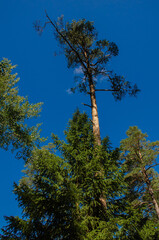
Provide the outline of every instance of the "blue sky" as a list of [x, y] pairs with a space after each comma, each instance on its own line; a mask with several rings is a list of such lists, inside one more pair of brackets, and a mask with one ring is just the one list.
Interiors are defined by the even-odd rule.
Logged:
[[[138, 84], [141, 91], [137, 98], [126, 97], [120, 102], [115, 102], [110, 93], [101, 92], [97, 94], [97, 99], [100, 122], [101, 133], [102, 137], [108, 135], [112, 143], [113, 147], [117, 147], [122, 139], [126, 137], [125, 133], [129, 126], [137, 125], [143, 132], [147, 132], [151, 141], [159, 140], [159, 73], [158, 75], [159, 63], [158, 59], [159, 53], [159, 17], [158, 13], [159, 9], [159, 1], [155, 0], [97, 0], [9, 0], [0, 0], [0, 27], [1, 31], [0, 46], [0, 60], [4, 57], [10, 59], [12, 63], [18, 65], [16, 70], [20, 79], [19, 85], [20, 95], [28, 96], [31, 103], [44, 102], [43, 109], [40, 117], [36, 122], [42, 122], [42, 136], [47, 137], [53, 132], [61, 138], [64, 138], [63, 131], [65, 130], [68, 121], [78, 106], [81, 111], [87, 111], [90, 116], [90, 110], [82, 105], [83, 102], [89, 104], [89, 99], [85, 96], [80, 94], [70, 95], [66, 90], [75, 85], [73, 83], [74, 73], [73, 69], [67, 69], [66, 61], [63, 55], [59, 53], [55, 58], [54, 53], [59, 51], [57, 44], [49, 27], [44, 32], [41, 37], [34, 31], [33, 24], [36, 20], [45, 21], [45, 9], [52, 19], [56, 19], [63, 14], [66, 21], [77, 20], [83, 18], [94, 22], [95, 26], [99, 33], [99, 39], [106, 39], [116, 42], [119, 48], [119, 56], [113, 59], [108, 67], [117, 73], [125, 76], [128, 81]], [[22, 160], [15, 160], [14, 154], [0, 150], [0, 158], [1, 162], [0, 175], [0, 189], [1, 193], [0, 204], [0, 227], [5, 224], [2, 216], [18, 215], [20, 211], [17, 206], [14, 195], [12, 193], [14, 181], [18, 182], [22, 175], [21, 171], [24, 164]]]

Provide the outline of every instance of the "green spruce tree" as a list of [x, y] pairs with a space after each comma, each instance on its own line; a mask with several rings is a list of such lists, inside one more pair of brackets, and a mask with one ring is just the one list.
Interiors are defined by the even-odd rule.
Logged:
[[[102, 141], [102, 145], [98, 147], [94, 147], [94, 137], [92, 129], [92, 124], [85, 113], [81, 114], [78, 110], [74, 115], [72, 120], [70, 120], [67, 130], [65, 132], [66, 138], [66, 142], [58, 139], [57, 136], [53, 135], [53, 142], [46, 147], [34, 151], [25, 171], [25, 177], [20, 181], [19, 185], [15, 184], [15, 193], [20, 206], [23, 211], [22, 219], [18, 217], [7, 217], [8, 225], [3, 228], [3, 233], [0, 239], [72, 239], [89, 240], [93, 239], [97, 240], [109, 239], [113, 240], [118, 230], [118, 221], [121, 217], [122, 211], [121, 205], [122, 201], [123, 183], [122, 185], [123, 174], [120, 169], [119, 154], [118, 150], [112, 150], [109, 143], [108, 138], [106, 138]], [[107, 212], [103, 206], [100, 200], [101, 193], [107, 196]]]
[[18, 89], [16, 85], [20, 79], [17, 78], [17, 74], [13, 72], [16, 66], [13, 66], [9, 60], [5, 59], [0, 62], [0, 147], [6, 150], [11, 146], [12, 150], [17, 150], [17, 157], [19, 158], [23, 157], [25, 160], [29, 156], [34, 145], [39, 139], [38, 127], [30, 127], [26, 125], [26, 120], [34, 117], [37, 117], [40, 111], [41, 103], [35, 104], [30, 104], [27, 98], [22, 97], [18, 93]]

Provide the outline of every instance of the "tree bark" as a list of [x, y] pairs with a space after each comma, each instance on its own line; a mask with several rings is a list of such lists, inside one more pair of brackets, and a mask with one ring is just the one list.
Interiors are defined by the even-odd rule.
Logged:
[[148, 191], [150, 196], [152, 200], [152, 202], [154, 206], [158, 219], [159, 219], [159, 206], [156, 199], [154, 195], [154, 192], [152, 188], [151, 183], [147, 174], [146, 171], [145, 166], [142, 170], [144, 177], [146, 183], [148, 187]]
[[95, 140], [96, 145], [100, 146], [101, 144], [100, 129], [99, 125], [99, 121], [97, 105], [96, 101], [95, 88], [92, 75], [92, 71], [90, 67], [90, 64], [88, 55], [86, 50], [84, 48], [84, 55], [86, 63], [87, 73], [87, 74], [89, 85], [91, 105], [92, 115], [93, 131], [93, 133]]
[[[88, 78], [89, 82], [90, 94], [91, 103], [92, 117], [93, 129], [93, 133], [95, 140], [95, 144], [98, 146], [102, 145], [101, 144], [100, 129], [99, 125], [99, 121], [97, 105], [96, 100], [95, 89], [91, 73], [90, 73]], [[107, 207], [106, 198], [104, 193], [103, 192], [100, 196], [99, 200], [102, 207], [105, 213], [106, 213], [107, 209]], [[99, 172], [101, 173], [96, 173], [101, 175], [103, 173]]]
[[95, 90], [92, 78], [90, 75], [89, 80], [90, 95], [91, 103], [92, 116], [93, 128], [93, 132], [95, 140], [95, 142], [99, 147], [101, 144], [100, 132], [99, 121], [98, 112], [96, 100]]
[[[151, 185], [151, 182], [146, 171], [145, 167], [142, 168], [142, 174], [143, 172], [145, 182], [147, 185], [149, 194], [152, 200], [152, 202], [154, 206], [157, 216], [158, 220], [159, 218], [159, 206], [155, 197], [153, 189]], [[143, 162], [142, 155], [140, 151], [139, 150], [139, 154], [141, 162], [142, 164]]]

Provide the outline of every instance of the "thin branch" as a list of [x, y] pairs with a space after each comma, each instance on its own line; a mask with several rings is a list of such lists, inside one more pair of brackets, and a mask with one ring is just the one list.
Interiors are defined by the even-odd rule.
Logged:
[[100, 71], [97, 67], [92, 67], [90, 63], [91, 70], [92, 69], [96, 74], [96, 72], [100, 74], [109, 78], [110, 80], [110, 74], [112, 74], [112, 71], [104, 70], [104, 69], [103, 67]]
[[146, 170], [146, 171], [153, 167], [158, 166], [159, 164], [159, 163], [156, 163], [156, 164], [149, 166]]
[[90, 105], [82, 103], [83, 105], [88, 107], [92, 108]]
[[84, 48], [84, 45], [80, 46], [80, 44], [77, 39], [77, 42], [78, 46], [83, 54], [83, 55], [85, 58], [86, 59], [85, 53], [87, 53], [87, 49]]
[[[147, 204], [147, 202], [142, 202], [140, 201], [133, 206], [136, 207], [140, 206], [144, 204]], [[153, 203], [149, 204], [150, 205]]]
[[[93, 63], [90, 65], [95, 66], [103, 61], [103, 58], [99, 59], [98, 61], [95, 61], [97, 62], [93, 64]], [[104, 56], [104, 58], [108, 58], [112, 55], [108, 54]]]
[[68, 38], [64, 37], [62, 33], [61, 33], [56, 25], [56, 24], [53, 23], [53, 22], [48, 15], [45, 9], [46, 18], [47, 17], [51, 24], [55, 29], [56, 31], [68, 45], [77, 56], [79, 59], [82, 65], [85, 69], [87, 72], [87, 68], [83, 62], [79, 54], [70, 43], [67, 39]]

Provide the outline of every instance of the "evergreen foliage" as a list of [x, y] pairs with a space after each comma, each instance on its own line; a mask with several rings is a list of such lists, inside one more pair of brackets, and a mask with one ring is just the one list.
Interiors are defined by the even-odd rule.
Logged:
[[[158, 240], [159, 232], [159, 223], [154, 205], [142, 171], [144, 166], [149, 177], [156, 201], [158, 202], [158, 174], [152, 170], [158, 155], [158, 142], [151, 143], [145, 140], [146, 135], [142, 133], [137, 127], [131, 127], [127, 133], [129, 137], [121, 141], [121, 154], [118, 149], [113, 150], [110, 145], [108, 138], [103, 139], [102, 145], [96, 147], [92, 129], [92, 123], [86, 114], [82, 114], [77, 110], [70, 121], [65, 132], [66, 141], [61, 141], [56, 135], [52, 134], [53, 142], [40, 149], [34, 149], [27, 165], [24, 171], [25, 175], [21, 180], [19, 184], [14, 184], [14, 192], [18, 201], [19, 205], [22, 209], [22, 218], [16, 217], [6, 217], [7, 225], [2, 230], [1, 239], [55, 239], [98, 240], [109, 239], [128, 240], [126, 239], [137, 240]], [[100, 196], [106, 196], [106, 212], [100, 200]], [[135, 154], [140, 150], [143, 157], [143, 162], [141, 163], [138, 155]], [[140, 149], [137, 148], [140, 142]]]
[[0, 62], [0, 147], [6, 150], [12, 145], [12, 150], [18, 150], [17, 155], [18, 159], [22, 157], [26, 159], [30, 154], [34, 144], [39, 138], [38, 130], [38, 126], [36, 127], [28, 127], [26, 124], [26, 120], [35, 117], [37, 117], [40, 111], [41, 103], [35, 104], [30, 104], [27, 98], [18, 95], [18, 88], [15, 86], [20, 79], [16, 78], [17, 74], [12, 71], [17, 67], [12, 65], [9, 60], [5, 59]]
[[[65, 132], [66, 138], [66, 142], [60, 140], [53, 134], [53, 143], [42, 149], [35, 149], [25, 170], [25, 175], [20, 182], [19, 185], [15, 184], [15, 193], [20, 206], [23, 210], [23, 218], [15, 217], [6, 217], [8, 224], [3, 230], [3, 234], [0, 239], [80, 239], [113, 239], [114, 234], [118, 229], [117, 224], [117, 220], [120, 214], [120, 196], [122, 193], [122, 173], [119, 167], [119, 154], [118, 150], [112, 150], [106, 137], [102, 145], [94, 149], [94, 140], [91, 122], [85, 113], [81, 114], [78, 110], [74, 115], [72, 120], [70, 120], [67, 130]], [[107, 195], [107, 213], [99, 200], [101, 193]], [[101, 175], [101, 168], [103, 171]]]
[[158, 218], [159, 194], [158, 196], [159, 188], [159, 174], [153, 170], [157, 163], [157, 159], [159, 152], [159, 141], [151, 142], [147, 140], [147, 134], [143, 134], [136, 126], [134, 127], [130, 127], [127, 133], [127, 138], [121, 141], [121, 158], [124, 160], [123, 165], [125, 172], [124, 180], [127, 186], [127, 192], [125, 196], [126, 212], [125, 210], [126, 216], [124, 221], [122, 221], [123, 227], [119, 230], [124, 233], [122, 233], [122, 239], [126, 239], [127, 234], [131, 236], [131, 239], [159, 239], [159, 223]]

